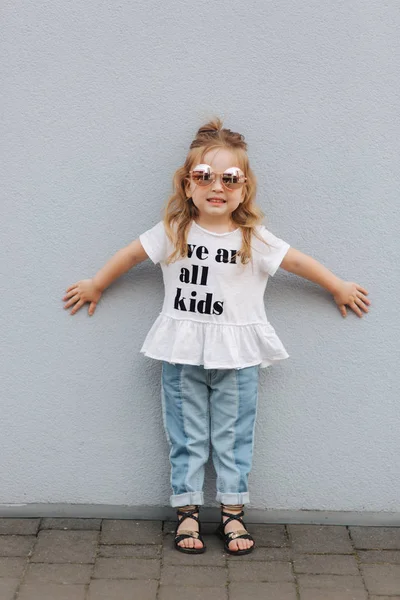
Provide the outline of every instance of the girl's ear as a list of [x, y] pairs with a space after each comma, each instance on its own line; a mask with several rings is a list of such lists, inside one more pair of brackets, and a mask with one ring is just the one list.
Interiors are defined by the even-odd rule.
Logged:
[[184, 185], [185, 189], [185, 193], [188, 200], [190, 198], [192, 194], [190, 188], [190, 180], [189, 178], [185, 178]]

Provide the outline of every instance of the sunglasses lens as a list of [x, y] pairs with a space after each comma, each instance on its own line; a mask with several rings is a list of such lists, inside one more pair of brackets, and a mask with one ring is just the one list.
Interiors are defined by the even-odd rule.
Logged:
[[241, 187], [245, 183], [246, 179], [243, 172], [239, 168], [233, 167], [224, 172], [222, 176], [222, 180], [224, 185], [229, 189], [237, 189]]
[[212, 173], [210, 167], [207, 165], [197, 165], [192, 171], [191, 175], [193, 180], [197, 185], [202, 186], [206, 186], [212, 184]]
[[[215, 175], [209, 165], [201, 164], [195, 167], [191, 172], [192, 180], [196, 185], [206, 187], [215, 181]], [[246, 180], [243, 172], [237, 167], [231, 167], [222, 174], [222, 183], [227, 189], [232, 190], [242, 187]]]

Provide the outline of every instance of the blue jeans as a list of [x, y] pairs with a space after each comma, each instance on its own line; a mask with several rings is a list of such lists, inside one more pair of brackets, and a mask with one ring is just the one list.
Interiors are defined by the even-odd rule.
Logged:
[[254, 444], [254, 433], [257, 409], [259, 365], [238, 369], [206, 369], [202, 366], [162, 362], [162, 400], [163, 420], [170, 452], [172, 494], [169, 501], [173, 507], [204, 503], [203, 490], [205, 464], [208, 459], [211, 439], [213, 463], [217, 474], [217, 501], [226, 504], [249, 504], [248, 477], [251, 470]]

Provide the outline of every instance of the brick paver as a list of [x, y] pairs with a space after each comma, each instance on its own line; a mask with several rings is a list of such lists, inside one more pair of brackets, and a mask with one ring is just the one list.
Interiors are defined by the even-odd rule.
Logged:
[[210, 586], [214, 587], [225, 586], [227, 582], [227, 577], [228, 573], [227, 569], [219, 567], [189, 566], [168, 566], [163, 566], [161, 573], [161, 584], [166, 585], [176, 585], [176, 583], [185, 584], [189, 583], [194, 586], [202, 586], [206, 587]]
[[245, 521], [247, 527], [250, 534], [252, 534], [256, 539], [257, 547], [272, 547], [283, 548], [289, 546], [288, 536], [284, 525], [251, 524], [251, 523]]
[[277, 561], [268, 563], [267, 562], [244, 561], [241, 563], [236, 561], [235, 563], [229, 562], [229, 580], [232, 582], [254, 582], [258, 581], [263, 582], [277, 582], [279, 581], [294, 582], [294, 578], [291, 563], [279, 562]]
[[19, 583], [19, 579], [13, 578], [0, 578], [0, 596], [1, 600], [13, 600], [15, 596], [15, 593], [18, 587]]
[[288, 528], [294, 550], [299, 552], [341, 554], [351, 554], [353, 550], [348, 531], [345, 526], [293, 525], [289, 525]]
[[322, 588], [300, 590], [300, 600], [367, 600], [368, 596], [365, 591], [349, 589], [345, 589], [341, 588], [337, 590], [326, 590]]
[[0, 535], [36, 535], [38, 531], [40, 523], [40, 519], [38, 518], [31, 519], [9, 518], [0, 518]]
[[102, 526], [101, 543], [106, 544], [162, 544], [162, 521], [142, 521], [120, 520], [104, 520]]
[[30, 553], [33, 547], [37, 540], [35, 536], [28, 536], [0, 535], [0, 557], [27, 557]]
[[396, 564], [400, 565], [400, 551], [373, 550], [367, 551], [363, 551], [359, 550], [358, 555], [361, 563], [385, 563]]
[[302, 555], [295, 555], [293, 559], [293, 564], [295, 573], [314, 574], [326, 574], [349, 575], [359, 575], [358, 565], [355, 556], [349, 555], [322, 555], [304, 554]]
[[[292, 555], [292, 551], [290, 547], [284, 548], [279, 548], [259, 547], [257, 543], [255, 551], [248, 555], [242, 556], [237, 556], [226, 554], [226, 557], [228, 561], [233, 563], [246, 561], [265, 562], [271, 562], [275, 561], [282, 562], [290, 562]], [[255, 537], [257, 538], [257, 534], [255, 533]], [[219, 541], [219, 546], [221, 543]]]
[[86, 587], [82, 585], [64, 585], [52, 583], [45, 584], [41, 583], [35, 584], [25, 584], [21, 586], [18, 596], [18, 600], [85, 600]]
[[32, 562], [61, 563], [93, 563], [95, 558], [98, 541], [98, 532], [94, 531], [71, 531], [43, 530], [39, 532], [37, 543], [33, 552]]
[[400, 595], [400, 569], [398, 565], [384, 564], [363, 564], [361, 567], [367, 589], [371, 594], [375, 594]]
[[354, 542], [354, 546], [359, 549], [370, 549], [393, 550], [400, 550], [400, 527], [349, 527], [350, 534]]
[[368, 595], [363, 584], [361, 576], [335, 575], [311, 575], [299, 574], [297, 578], [299, 586], [301, 600], [367, 600]]
[[244, 598], [259, 600], [270, 597], [279, 600], [400, 600], [400, 527], [354, 527], [318, 525], [246, 524], [256, 540], [256, 550], [249, 555], [233, 556], [225, 553], [222, 541], [214, 535], [216, 523], [203, 523], [203, 531], [207, 551], [199, 556], [177, 552], [173, 545], [174, 522], [100, 519], [44, 518], [11, 519], [1, 518], [0, 523], [0, 600], [138, 600], [168, 600], [189, 597], [193, 600], [238, 600]]
[[2, 557], [0, 560], [0, 578], [8, 577], [13, 578], [20, 578], [22, 575], [27, 565], [27, 558]]
[[337, 590], [342, 588], [344, 590], [355, 590], [353, 589], [363, 590], [364, 588], [362, 579], [360, 575], [355, 576], [341, 575], [311, 575], [301, 574], [296, 577], [301, 588], [315, 588], [327, 590]]
[[162, 546], [153, 544], [154, 545], [102, 545], [99, 546], [98, 552], [98, 556], [102, 557], [111, 558], [156, 558], [160, 559], [162, 552]]
[[241, 600], [245, 599], [252, 600], [265, 600], [269, 599], [280, 600], [297, 600], [296, 588], [294, 584], [285, 582], [273, 583], [233, 583], [228, 586], [229, 600]]
[[158, 581], [122, 580], [96, 580], [91, 582], [89, 590], [88, 600], [156, 600], [158, 585]]
[[160, 600], [182, 600], [186, 598], [189, 600], [228, 600], [228, 592], [226, 588], [218, 587], [207, 587], [206, 590], [202, 587], [198, 587], [190, 586], [190, 588], [183, 586], [167, 586], [161, 585], [158, 598]]
[[101, 519], [96, 519], [84, 518], [80, 519], [76, 518], [43, 518], [40, 525], [40, 529], [50, 529], [73, 530], [94, 530], [99, 531], [101, 527]]
[[371, 597], [370, 595], [370, 600], [400, 600], [400, 596], [389, 596], [383, 595], [385, 596], [379, 595], [380, 596], [373, 595]]
[[24, 577], [24, 583], [47, 583], [70, 584], [89, 584], [90, 582], [93, 566], [85, 564], [40, 564], [30, 563]]
[[98, 579], [160, 579], [160, 561], [156, 559], [121, 558], [98, 558], [93, 573], [93, 578]]

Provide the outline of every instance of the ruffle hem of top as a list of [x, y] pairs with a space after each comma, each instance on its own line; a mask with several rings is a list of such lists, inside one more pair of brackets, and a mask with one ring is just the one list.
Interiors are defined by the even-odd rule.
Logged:
[[[208, 323], [192, 320], [178, 320], [164, 314], [160, 313], [147, 335], [140, 352], [151, 358], [179, 364], [203, 365], [207, 369], [220, 369], [243, 368], [260, 364], [261, 368], [267, 367], [279, 361], [290, 357], [270, 323], [257, 323], [244, 325]], [[223, 357], [223, 361], [218, 361], [218, 356]]]

